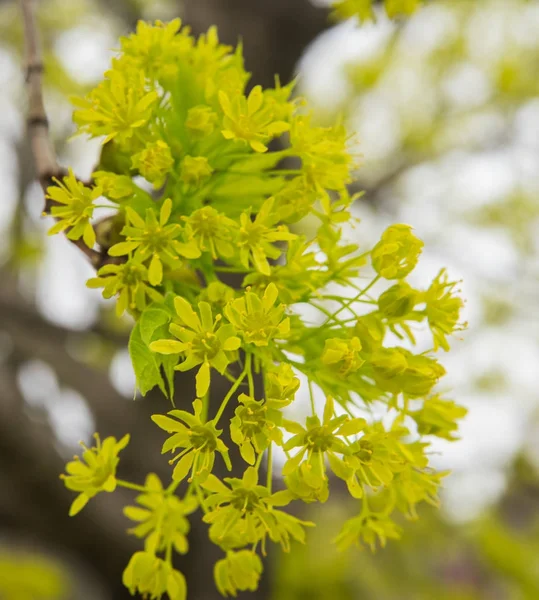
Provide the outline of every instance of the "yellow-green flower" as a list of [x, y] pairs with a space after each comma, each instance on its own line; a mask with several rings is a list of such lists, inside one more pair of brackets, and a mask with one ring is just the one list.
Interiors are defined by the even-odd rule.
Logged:
[[334, 541], [340, 550], [344, 550], [353, 545], [358, 545], [361, 541], [368, 545], [373, 552], [376, 548], [377, 542], [384, 548], [388, 539], [399, 539], [402, 533], [402, 529], [392, 521], [388, 515], [383, 513], [374, 513], [369, 512], [350, 519], [345, 522], [341, 531]]
[[264, 107], [264, 97], [261, 86], [255, 86], [247, 98], [242, 94], [238, 94], [231, 98], [223, 90], [219, 91], [219, 101], [224, 114], [222, 135], [227, 139], [234, 140], [240, 140], [248, 143], [254, 151], [263, 153], [267, 151], [266, 143], [272, 138], [282, 134], [289, 129], [289, 125], [283, 121], [274, 120], [272, 111], [268, 106]]
[[383, 348], [375, 352], [371, 358], [371, 363], [375, 380], [382, 389], [395, 393], [402, 392], [411, 396], [420, 397], [428, 394], [437, 382], [445, 373], [444, 367], [435, 359], [425, 355], [416, 355], [401, 347]]
[[434, 341], [434, 349], [437, 350], [441, 346], [445, 351], [449, 351], [449, 344], [447, 340], [447, 336], [466, 327], [466, 323], [459, 323], [460, 312], [464, 305], [463, 299], [453, 293], [458, 282], [449, 282], [444, 268], [442, 269], [432, 283], [426, 292], [424, 298], [426, 305], [426, 312], [430, 329], [433, 335]]
[[180, 225], [176, 223], [168, 223], [172, 208], [172, 203], [171, 199], [166, 199], [162, 204], [158, 221], [154, 209], [147, 209], [145, 220], [135, 211], [130, 207], [126, 207], [126, 215], [129, 223], [123, 229], [121, 233], [125, 236], [127, 241], [116, 244], [109, 249], [109, 256], [122, 256], [134, 252], [134, 257], [141, 261], [145, 261], [151, 257], [151, 262], [149, 266], [149, 280], [152, 285], [159, 285], [163, 278], [163, 262], [173, 269], [179, 267], [179, 256], [190, 258], [199, 258], [200, 253], [196, 245], [181, 243], [177, 238], [183, 233]]
[[243, 546], [261, 541], [264, 547], [265, 539], [268, 535], [273, 542], [280, 543], [284, 551], [289, 551], [291, 538], [304, 544], [305, 540], [304, 526], [312, 526], [313, 523], [302, 521], [274, 507], [285, 506], [293, 499], [288, 490], [272, 494], [267, 487], [258, 484], [258, 470], [249, 466], [241, 479], [235, 478], [225, 478], [227, 485], [213, 475], [209, 475], [202, 487], [212, 494], [204, 502], [209, 510], [202, 519], [210, 525], [209, 533], [211, 540], [227, 550], [238, 546]]
[[[333, 398], [327, 397], [322, 423], [317, 416], [306, 417], [306, 428], [296, 422], [284, 421], [284, 428], [290, 433], [295, 434], [283, 445], [286, 452], [299, 447], [296, 455], [288, 459], [283, 468], [283, 475], [287, 476], [296, 471], [300, 474], [306, 485], [316, 490], [326, 485], [327, 481], [325, 459], [327, 458], [330, 467], [336, 476], [344, 480], [348, 480], [354, 471], [337, 455], [348, 455], [348, 448], [342, 436], [357, 434], [365, 425], [365, 420], [360, 418], [351, 419], [346, 415], [335, 416]], [[306, 465], [298, 472], [299, 467], [304, 461]]]
[[155, 189], [160, 188], [163, 184], [174, 163], [170, 148], [163, 140], [158, 141], [146, 144], [146, 146], [143, 150], [132, 157], [132, 164], [133, 168], [138, 169], [141, 175], [154, 185]]
[[257, 346], [266, 346], [274, 339], [283, 338], [287, 336], [290, 330], [290, 319], [284, 316], [285, 307], [281, 304], [275, 306], [278, 296], [278, 289], [272, 282], [267, 287], [262, 297], [251, 291], [247, 290], [243, 297], [234, 300], [227, 305], [224, 311], [227, 318], [241, 335], [246, 343], [251, 343]]
[[213, 168], [210, 166], [207, 158], [203, 156], [194, 157], [187, 155], [182, 161], [181, 166], [180, 179], [187, 185], [200, 185], [200, 183], [209, 178], [213, 172]]
[[361, 22], [375, 19], [374, 18], [374, 14], [372, 6], [374, 0], [333, 0], [332, 4], [333, 10], [331, 16], [336, 19], [342, 20], [357, 17]]
[[[333, 10], [331, 16], [336, 19], [342, 20], [357, 17], [360, 22], [375, 20], [375, 15], [373, 8], [374, 0], [333, 0], [332, 4]], [[403, 15], [408, 16], [414, 13], [421, 4], [423, 0], [384, 0], [385, 9], [389, 18], [394, 18]]]
[[86, 132], [93, 137], [106, 135], [103, 144], [116, 137], [120, 143], [129, 141], [135, 130], [146, 125], [152, 114], [153, 106], [159, 97], [156, 91], [147, 91], [145, 87], [144, 73], [140, 71], [137, 76], [132, 75], [129, 79], [123, 71], [113, 69], [106, 72], [106, 79], [95, 88], [86, 99], [74, 98], [73, 102], [79, 108], [74, 111], [73, 118], [80, 131]]
[[463, 418], [468, 412], [466, 408], [458, 405], [453, 400], [446, 400], [437, 395], [426, 399], [422, 408], [416, 411], [410, 412], [410, 416], [416, 421], [419, 435], [432, 435], [449, 440], [453, 440], [457, 439], [456, 434], [458, 427], [457, 421]]
[[132, 595], [138, 591], [144, 598], [159, 599], [166, 593], [170, 600], [187, 600], [187, 588], [185, 578], [182, 573], [174, 569], [168, 561], [162, 559], [147, 551], [140, 551], [133, 554], [123, 574], [122, 581]]
[[196, 399], [193, 403], [194, 414], [181, 410], [171, 410], [167, 415], [153, 415], [152, 419], [160, 428], [173, 435], [167, 439], [163, 446], [162, 451], [164, 453], [181, 448], [181, 452], [174, 457], [170, 462], [179, 461], [173, 472], [173, 479], [180, 482], [191, 472], [191, 480], [196, 479], [197, 483], [202, 483], [212, 471], [214, 465], [216, 452], [220, 453], [229, 471], [232, 469], [227, 447], [220, 438], [222, 431], [217, 429], [213, 421], [205, 422], [201, 416], [203, 405], [201, 399]]
[[419, 7], [424, 0], [385, 0], [385, 7], [388, 17], [392, 18], [396, 17], [400, 15], [412, 15]]
[[325, 128], [312, 126], [310, 117], [299, 115], [293, 119], [290, 133], [291, 151], [302, 160], [302, 170], [305, 175], [306, 182], [318, 192], [326, 189], [335, 190], [341, 190], [352, 181], [351, 172], [354, 166], [352, 156], [346, 146], [347, 137], [345, 128], [341, 125]]
[[103, 267], [97, 273], [98, 277], [89, 279], [86, 284], [88, 288], [104, 288], [102, 293], [104, 298], [108, 299], [118, 295], [116, 306], [116, 315], [121, 316], [126, 310], [142, 312], [146, 306], [148, 297], [155, 302], [162, 302], [164, 298], [159, 292], [148, 285], [149, 279], [148, 269], [133, 259], [125, 263], [117, 265], [110, 264]]
[[79, 182], [70, 168], [68, 174], [62, 181], [52, 178], [56, 185], [47, 188], [47, 198], [61, 205], [51, 207], [51, 213], [58, 221], [49, 231], [49, 236], [68, 229], [67, 234], [68, 239], [76, 240], [82, 237], [84, 242], [89, 248], [93, 247], [96, 241], [95, 232], [90, 222], [94, 209], [93, 202], [104, 193], [100, 186], [90, 188]]
[[185, 232], [186, 238], [189, 242], [194, 241], [201, 252], [207, 251], [211, 253], [213, 259], [215, 260], [219, 257], [228, 258], [234, 254], [234, 248], [233, 241], [237, 233], [238, 227], [236, 222], [216, 210], [210, 206], [205, 206], [195, 211], [188, 217], [182, 217], [185, 221]]
[[67, 475], [62, 475], [66, 488], [80, 493], [71, 505], [69, 515], [73, 516], [82, 510], [89, 500], [101, 491], [112, 492], [116, 489], [116, 469], [119, 462], [118, 453], [127, 446], [130, 437], [127, 433], [119, 442], [113, 437], [108, 437], [101, 443], [99, 436], [95, 433], [96, 447], [88, 448], [82, 443], [83, 451], [82, 460], [77, 456], [66, 465]]
[[389, 319], [397, 319], [409, 316], [416, 303], [421, 301], [418, 291], [414, 289], [406, 282], [402, 281], [392, 286], [380, 295], [378, 302], [379, 309], [383, 316]]
[[137, 188], [130, 177], [125, 175], [118, 175], [118, 174], [105, 171], [97, 171], [92, 174], [93, 179], [102, 190], [103, 195], [114, 201], [123, 200], [133, 195]]
[[238, 445], [241, 455], [246, 462], [251, 465], [255, 465], [256, 455], [262, 452], [273, 442], [282, 445], [282, 433], [279, 427], [282, 422], [282, 414], [280, 409], [290, 402], [281, 402], [269, 399], [256, 401], [253, 397], [241, 393], [238, 398], [239, 405], [235, 411], [235, 416], [231, 419], [230, 430], [232, 441]]
[[292, 402], [296, 393], [300, 386], [300, 381], [295, 375], [290, 364], [282, 363], [274, 370], [270, 370], [265, 372], [266, 392], [267, 399], [275, 400], [284, 406]]
[[400, 279], [407, 276], [415, 267], [423, 248], [424, 243], [412, 234], [412, 227], [404, 224], [397, 224], [387, 228], [382, 235], [380, 240], [376, 245], [371, 252], [372, 266], [378, 274], [386, 279]]
[[321, 358], [323, 364], [337, 368], [340, 375], [345, 377], [349, 374], [358, 370], [365, 362], [359, 353], [362, 348], [360, 340], [356, 336], [349, 339], [344, 339], [334, 338], [326, 340], [324, 351]]
[[237, 243], [239, 248], [241, 264], [248, 270], [250, 263], [264, 275], [270, 275], [270, 266], [267, 258], [276, 259], [281, 255], [281, 250], [273, 244], [279, 241], [290, 241], [296, 238], [296, 235], [289, 232], [287, 226], [274, 226], [278, 219], [273, 212], [273, 199], [269, 199], [262, 206], [253, 221], [250, 211], [240, 214], [240, 225]]
[[177, 71], [177, 58], [176, 54], [178, 33], [181, 27], [181, 20], [177, 18], [167, 23], [156, 21], [154, 25], [141, 20], [137, 22], [136, 32], [127, 37], [121, 37], [121, 47], [125, 57], [129, 57], [129, 63], [135, 68], [157, 79], [165, 75], [174, 75]]
[[259, 556], [253, 550], [241, 550], [239, 551], [228, 551], [225, 557], [216, 563], [214, 569], [214, 578], [218, 589], [221, 594], [226, 597], [229, 595], [236, 596], [238, 591], [255, 591], [258, 587], [259, 580], [262, 572], [262, 562]]
[[187, 516], [197, 509], [198, 504], [194, 496], [187, 496], [183, 501], [173, 494], [167, 493], [157, 475], [150, 473], [146, 478], [145, 487], [148, 492], [137, 496], [136, 501], [139, 506], [125, 506], [124, 511], [125, 516], [139, 524], [127, 531], [139, 538], [146, 538], [145, 546], [147, 550], [158, 552], [163, 551], [172, 545], [178, 553], [185, 554], [188, 550], [188, 543], [187, 538], [190, 528]]
[[180, 321], [181, 325], [174, 323], [170, 324], [170, 331], [178, 340], [166, 339], [155, 341], [150, 344], [150, 350], [163, 354], [184, 355], [184, 360], [174, 368], [181, 371], [186, 371], [201, 365], [196, 377], [197, 396], [203, 397], [209, 389], [210, 381], [210, 367], [215, 368], [219, 373], [223, 374], [231, 360], [229, 353], [238, 349], [241, 343], [233, 326], [229, 324], [220, 324], [221, 316], [217, 315], [214, 321], [211, 306], [206, 302], [199, 302], [198, 306], [200, 317], [195, 312], [189, 303], [183, 297], [175, 296], [174, 301], [175, 309]]
[[217, 114], [208, 106], [204, 105], [200, 105], [190, 108], [188, 111], [185, 126], [190, 133], [196, 138], [209, 136], [214, 131], [218, 118]]

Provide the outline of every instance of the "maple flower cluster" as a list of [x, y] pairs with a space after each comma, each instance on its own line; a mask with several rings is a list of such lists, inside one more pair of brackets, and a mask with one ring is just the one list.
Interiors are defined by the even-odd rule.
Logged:
[[[89, 185], [78, 182], [72, 173], [47, 192], [59, 204], [54, 232], [66, 229], [69, 236], [94, 246], [92, 220], [97, 201], [116, 207], [117, 234], [107, 252], [111, 260], [87, 284], [117, 299], [117, 314], [128, 313], [134, 320], [129, 349], [141, 394], [157, 386], [179, 407], [152, 418], [167, 435], [162, 451], [172, 456], [169, 486], [150, 473], [143, 486], [115, 479], [119, 452], [128, 441], [109, 438], [67, 465], [66, 486], [79, 493], [71, 512], [76, 513], [96, 494], [123, 485], [141, 493], [124, 512], [136, 524], [130, 533], [144, 540], [144, 549], [133, 556], [123, 575], [126, 587], [149, 598], [186, 598], [185, 577], [173, 566], [173, 553], [188, 552], [189, 516], [198, 511], [209, 526], [209, 539], [224, 551], [214, 573], [217, 587], [225, 596], [257, 588], [268, 543], [278, 543], [284, 551], [306, 539], [306, 528], [315, 525], [286, 511], [291, 502], [326, 502], [336, 477], [343, 481], [358, 505], [358, 515], [345, 523], [335, 539], [340, 548], [361, 542], [373, 547], [399, 536], [398, 512], [415, 519], [418, 503], [438, 504], [437, 491], [443, 475], [428, 466], [429, 435], [452, 440], [465, 410], [433, 390], [445, 371], [434, 352], [449, 349], [449, 337], [464, 326], [459, 316], [463, 303], [444, 270], [427, 289], [414, 289], [406, 280], [419, 260], [423, 245], [407, 224], [389, 226], [371, 251], [344, 240], [342, 226], [351, 221], [350, 208], [355, 198], [347, 191], [358, 163], [348, 150], [348, 135], [342, 126], [320, 127], [301, 100], [292, 97], [293, 85], [249, 88], [241, 50], [220, 44], [214, 27], [196, 40], [178, 19], [168, 23], [138, 23], [137, 32], [121, 40], [121, 51], [102, 81], [86, 98], [77, 100], [74, 118], [80, 132], [103, 139], [102, 157]], [[174, 390], [174, 371], [191, 371], [196, 379], [196, 398]], [[289, 419], [288, 406], [311, 398], [311, 413], [303, 423]], [[433, 341], [431, 351], [414, 352], [414, 330], [429, 327]], [[209, 398], [216, 373], [230, 383], [217, 407]], [[373, 419], [369, 408], [376, 401], [394, 419]], [[314, 400], [315, 390], [327, 397], [323, 414], [318, 414]], [[276, 451], [286, 458], [282, 469], [277, 469]], [[232, 475], [223, 479], [217, 475], [224, 467]], [[274, 479], [283, 489], [274, 492]]]

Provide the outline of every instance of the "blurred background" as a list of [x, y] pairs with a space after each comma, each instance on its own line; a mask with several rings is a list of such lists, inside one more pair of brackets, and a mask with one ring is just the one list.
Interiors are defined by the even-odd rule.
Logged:
[[[252, 82], [272, 85], [276, 72], [284, 83], [299, 73], [297, 91], [310, 99], [322, 124], [341, 118], [356, 135], [351, 149], [363, 157], [354, 188], [366, 192], [354, 207], [362, 223], [348, 234], [366, 248], [375, 243], [383, 229], [393, 222], [410, 223], [426, 244], [414, 284], [425, 285], [444, 265], [461, 283], [469, 328], [442, 359], [449, 373], [442, 386], [470, 410], [460, 429], [461, 441], [433, 446], [433, 464], [454, 471], [445, 481], [441, 510], [423, 509], [418, 522], [406, 523], [404, 539], [374, 554], [362, 549], [339, 555], [330, 543], [341, 523], [356, 508], [338, 495], [316, 511], [320, 526], [310, 532], [308, 544], [287, 555], [275, 553], [260, 591], [253, 598], [283, 600], [472, 600], [539, 599], [539, 94], [539, 0], [431, 0], [407, 22], [389, 22], [380, 9], [376, 23], [330, 23], [326, 0], [39, 0], [39, 16], [46, 56], [46, 103], [60, 162], [88, 178], [99, 154], [99, 142], [73, 137], [69, 96], [84, 93], [99, 81], [123, 35], [133, 30], [138, 19], [182, 19], [197, 34], [216, 23], [223, 43], [235, 43], [241, 35]], [[103, 436], [133, 434], [120, 466], [121, 478], [141, 481], [150, 470], [167, 478], [168, 466], [160, 457], [161, 437], [147, 415], [167, 409], [167, 401], [156, 394], [133, 401], [134, 380], [126, 347], [131, 323], [115, 319], [111, 305], [83, 284], [93, 274], [82, 255], [62, 237], [46, 237], [50, 222], [40, 217], [44, 199], [34, 175], [25, 129], [21, 26], [16, 2], [0, 0], [0, 377], [0, 600], [120, 600], [130, 596], [121, 583], [121, 573], [138, 540], [128, 537], [121, 509], [131, 498], [126, 490], [99, 496], [73, 520], [67, 516], [72, 497], [58, 478], [66, 460], [97, 430]], [[204, 527], [194, 518], [190, 552], [177, 565], [186, 574], [193, 600], [217, 599], [211, 575], [214, 559]]]

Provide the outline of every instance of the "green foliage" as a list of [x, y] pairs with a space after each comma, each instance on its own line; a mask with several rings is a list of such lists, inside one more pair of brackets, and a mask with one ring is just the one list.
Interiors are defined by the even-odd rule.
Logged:
[[[177, 19], [167, 25], [139, 23], [136, 33], [121, 40], [121, 53], [100, 85], [76, 106], [75, 119], [80, 131], [105, 139], [100, 169], [91, 185], [65, 185], [71, 219], [88, 220], [89, 206], [75, 199], [103, 195], [116, 207], [120, 238], [108, 251], [111, 260], [88, 285], [103, 288], [104, 297], [118, 296], [118, 314], [128, 312], [135, 321], [129, 347], [140, 393], [157, 386], [174, 401], [173, 371], [196, 371], [196, 398], [177, 397], [183, 407], [151, 418], [169, 435], [161, 451], [175, 453], [169, 487], [150, 474], [143, 486], [116, 479], [117, 454], [127, 441], [110, 438], [82, 455], [86, 463], [69, 462], [66, 486], [80, 493], [70, 512], [78, 512], [94, 494], [120, 485], [142, 492], [125, 514], [139, 524], [130, 532], [145, 540], [145, 550], [134, 555], [123, 576], [127, 587], [153, 598], [185, 598], [184, 577], [172, 567], [172, 552], [187, 552], [188, 515], [200, 508], [211, 539], [226, 555], [215, 567], [216, 584], [224, 595], [256, 588], [268, 542], [278, 543], [288, 553], [293, 542], [305, 542], [305, 528], [313, 525], [281, 510], [292, 502], [326, 502], [334, 476], [345, 481], [351, 496], [360, 504], [358, 516], [349, 520], [335, 540], [341, 548], [359, 541], [372, 547], [399, 536], [396, 514], [415, 518], [418, 502], [436, 503], [441, 474], [429, 468], [427, 434], [452, 439], [463, 410], [431, 391], [445, 371], [433, 354], [439, 347], [448, 350], [447, 336], [460, 329], [459, 314], [462, 302], [442, 271], [427, 290], [414, 290], [405, 279], [417, 264], [423, 245], [407, 224], [389, 227], [371, 251], [343, 241], [342, 226], [351, 221], [350, 207], [355, 198], [346, 191], [356, 165], [346, 146], [348, 137], [342, 125], [317, 127], [299, 99], [291, 99], [292, 86], [246, 90], [248, 78], [240, 50], [219, 44], [215, 28], [195, 40]], [[282, 410], [299, 399], [300, 373], [307, 382], [306, 394], [311, 400], [311, 412], [304, 425], [286, 418]], [[232, 384], [215, 413], [209, 403], [213, 371], [223, 375]], [[286, 489], [273, 493], [274, 451], [278, 447], [287, 458], [282, 473]], [[417, 354], [412, 327], [422, 324], [432, 330], [432, 348]], [[377, 421], [359, 416], [376, 401], [392, 418]], [[219, 479], [213, 471], [216, 460], [244, 476]], [[305, 216], [316, 224], [310, 237], [290, 228]], [[227, 429], [241, 456], [232, 463], [224, 433]], [[316, 388], [327, 396], [322, 416], [317, 413], [314, 398]], [[222, 279], [231, 272], [241, 278], [237, 290], [226, 285]], [[143, 176], [154, 188], [153, 196], [144, 191], [135, 176]], [[222, 417], [230, 402], [235, 411], [228, 424]], [[275, 168], [284, 158], [293, 158], [289, 170]], [[406, 424], [416, 420], [419, 434], [414, 437]], [[263, 393], [255, 391], [255, 375], [263, 381]], [[409, 345], [395, 346], [390, 333]], [[281, 149], [274, 150], [271, 142], [280, 137]], [[315, 319], [299, 309], [308, 304]], [[183, 481], [181, 498], [175, 492]], [[268, 465], [264, 479], [260, 465]]]

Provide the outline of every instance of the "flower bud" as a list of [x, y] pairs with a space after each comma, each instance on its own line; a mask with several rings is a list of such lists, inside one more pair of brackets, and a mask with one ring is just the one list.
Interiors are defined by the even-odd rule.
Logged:
[[398, 224], [388, 227], [382, 235], [380, 240], [373, 249], [371, 253], [371, 258], [373, 267], [378, 274], [386, 279], [400, 279], [407, 276], [413, 269], [417, 263], [423, 247], [423, 242], [416, 237], [411, 233], [412, 227], [402, 224]]
[[378, 305], [379, 309], [384, 316], [390, 319], [394, 319], [403, 317], [412, 311], [416, 303], [418, 295], [417, 291], [413, 289], [410, 285], [405, 282], [401, 282], [391, 287], [379, 296]]

